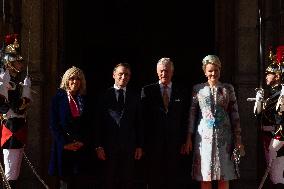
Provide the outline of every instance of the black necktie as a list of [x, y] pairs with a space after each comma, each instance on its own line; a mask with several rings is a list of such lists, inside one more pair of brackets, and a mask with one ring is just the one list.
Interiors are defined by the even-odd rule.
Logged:
[[119, 89], [118, 92], [118, 105], [117, 103], [118, 107], [118, 111], [120, 111], [120, 113], [123, 109], [124, 105], [124, 93], [123, 89]]

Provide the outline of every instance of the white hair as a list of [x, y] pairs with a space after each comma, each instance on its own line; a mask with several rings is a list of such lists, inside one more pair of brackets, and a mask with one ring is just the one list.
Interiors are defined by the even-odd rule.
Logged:
[[170, 65], [173, 71], [174, 69], [174, 65], [170, 58], [164, 57], [162, 58], [158, 61], [157, 66], [160, 65]]

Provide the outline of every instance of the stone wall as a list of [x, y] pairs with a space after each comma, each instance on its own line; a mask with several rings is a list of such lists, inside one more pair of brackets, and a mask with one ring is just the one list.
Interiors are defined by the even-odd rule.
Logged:
[[254, 89], [258, 86], [258, 41], [257, 18], [257, 9], [258, 5], [256, 0], [248, 1], [243, 0], [233, 1], [216, 0], [216, 49], [218, 49], [219, 55], [223, 62], [222, 70], [223, 80], [230, 82], [234, 85], [239, 107], [242, 131], [242, 140], [246, 150], [246, 155], [241, 162], [241, 179], [237, 181], [232, 182], [232, 188], [257, 188], [257, 133], [256, 120], [253, 114], [253, 103], [245, 101], [249, 97], [254, 97], [255, 93]]

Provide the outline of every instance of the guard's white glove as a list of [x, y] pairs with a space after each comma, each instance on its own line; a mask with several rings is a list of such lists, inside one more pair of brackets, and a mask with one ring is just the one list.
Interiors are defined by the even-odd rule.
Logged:
[[10, 80], [10, 75], [8, 70], [4, 71], [1, 67], [0, 72], [0, 95], [4, 96], [8, 101], [8, 91], [10, 87], [11, 89], [11, 85], [9, 84]]
[[262, 109], [262, 103], [264, 99], [264, 90], [261, 88], [256, 88], [256, 95], [254, 109], [254, 114], [256, 115], [260, 113], [261, 113]]
[[264, 93], [263, 89], [259, 88], [257, 88], [256, 91], [256, 101], [263, 101], [264, 97]]
[[282, 87], [279, 98], [278, 99], [276, 106], [276, 111], [283, 112], [284, 110], [284, 86], [282, 83]]
[[282, 86], [280, 96], [284, 96], [284, 84], [281, 84], [281, 88]]
[[23, 86], [22, 97], [25, 97], [31, 100], [31, 81], [29, 77], [27, 75], [24, 80]]

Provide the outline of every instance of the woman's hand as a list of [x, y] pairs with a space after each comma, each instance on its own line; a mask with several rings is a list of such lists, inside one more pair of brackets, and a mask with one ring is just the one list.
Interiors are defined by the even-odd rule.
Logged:
[[242, 144], [236, 144], [235, 148], [238, 148], [240, 152], [241, 157], [245, 156], [245, 152], [244, 145]]
[[102, 147], [98, 147], [94, 150], [96, 150], [97, 156], [99, 160], [106, 160], [106, 156], [104, 150], [104, 148]]
[[70, 151], [77, 151], [81, 148], [83, 147], [81, 146], [85, 145], [83, 143], [79, 141], [77, 141], [64, 145], [64, 149]]

